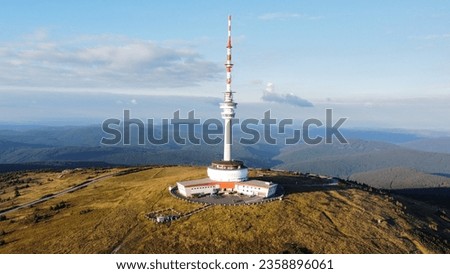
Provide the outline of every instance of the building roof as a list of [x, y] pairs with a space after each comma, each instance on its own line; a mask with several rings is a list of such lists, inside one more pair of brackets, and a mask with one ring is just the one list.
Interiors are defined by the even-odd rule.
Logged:
[[209, 183], [214, 182], [214, 181], [209, 178], [201, 178], [203, 179], [198, 179], [186, 181], [176, 182], [186, 187], [189, 187], [199, 185], [205, 185]]
[[255, 186], [256, 187], [269, 188], [274, 185], [273, 183], [265, 181], [257, 180], [247, 180], [249, 181], [237, 182], [236, 183], [236, 184], [243, 185]]

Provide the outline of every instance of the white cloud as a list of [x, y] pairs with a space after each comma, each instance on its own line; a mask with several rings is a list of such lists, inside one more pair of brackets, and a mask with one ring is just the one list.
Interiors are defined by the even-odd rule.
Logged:
[[298, 19], [317, 20], [322, 18], [322, 16], [312, 16], [304, 14], [297, 13], [283, 12], [275, 12], [271, 13], [267, 13], [263, 14], [258, 17], [261, 20], [269, 21], [272, 20], [279, 20]]
[[291, 93], [284, 94], [276, 93], [274, 88], [274, 84], [270, 82], [268, 83], [267, 83], [265, 91], [263, 92], [263, 96], [260, 98], [264, 101], [269, 102], [273, 102], [283, 104], [287, 104], [299, 107], [312, 107], [313, 105], [312, 103]]
[[53, 41], [48, 39], [46, 32], [39, 32], [29, 36], [23, 41], [0, 45], [0, 86], [16, 86], [54, 88], [164, 88], [194, 86], [203, 82], [217, 79], [222, 71], [220, 65], [204, 59], [200, 54], [190, 47], [171, 47], [150, 41], [128, 39], [121, 37], [117, 41], [108, 36], [103, 37], [81, 37], [66, 41]]

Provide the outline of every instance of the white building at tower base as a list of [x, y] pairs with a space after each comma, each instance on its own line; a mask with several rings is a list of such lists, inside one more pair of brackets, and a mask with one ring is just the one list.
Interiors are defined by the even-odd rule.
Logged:
[[277, 184], [269, 182], [258, 180], [250, 180], [239, 182], [227, 182], [215, 181], [209, 178], [205, 178], [201, 179], [187, 181], [177, 182], [178, 191], [182, 196], [190, 198], [190, 197], [224, 193], [236, 193], [245, 195], [250, 196], [256, 196], [265, 198], [273, 196], [277, 190]]

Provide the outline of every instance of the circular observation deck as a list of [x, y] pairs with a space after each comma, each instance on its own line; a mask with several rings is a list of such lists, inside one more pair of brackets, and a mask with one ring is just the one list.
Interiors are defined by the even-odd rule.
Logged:
[[233, 160], [231, 161], [213, 161], [209, 167], [208, 166], [207, 173], [209, 178], [215, 181], [228, 182], [237, 182], [246, 181], [248, 178], [248, 169], [242, 161]]

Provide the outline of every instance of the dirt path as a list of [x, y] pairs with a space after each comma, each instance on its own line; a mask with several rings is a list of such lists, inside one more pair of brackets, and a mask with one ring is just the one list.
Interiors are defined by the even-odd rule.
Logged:
[[128, 237], [134, 230], [138, 225], [138, 223], [137, 223], [132, 227], [131, 227], [123, 238], [116, 244], [111, 253], [112, 254], [117, 254], [117, 252], [121, 249], [123, 244]]
[[48, 194], [36, 200], [11, 207], [0, 211], [0, 214], [6, 214], [31, 206], [45, 202], [56, 197], [59, 197], [65, 194], [74, 192], [88, 186], [92, 184], [111, 177], [119, 173], [113, 173], [115, 174], [111, 174], [105, 175], [79, 183], [78, 184], [74, 186], [55, 193]]

